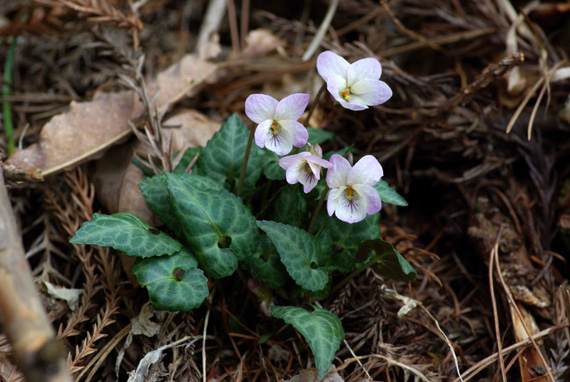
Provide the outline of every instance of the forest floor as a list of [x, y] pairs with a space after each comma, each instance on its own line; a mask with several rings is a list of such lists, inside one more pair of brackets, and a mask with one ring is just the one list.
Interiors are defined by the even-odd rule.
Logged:
[[[354, 142], [354, 157], [373, 154], [384, 167], [384, 179], [408, 201], [407, 208], [384, 204], [380, 221], [382, 238], [391, 242], [418, 272], [418, 279], [410, 284], [386, 281], [371, 270], [363, 272], [320, 303], [341, 318], [346, 337], [334, 359], [330, 381], [501, 381], [570, 381], [569, 279], [570, 235], [570, 2], [418, 0], [265, 1], [101, 0], [19, 0], [0, 3], [0, 67], [3, 71], [1, 158], [11, 202], [37, 290], [58, 338], [65, 344], [68, 368], [76, 381], [126, 381], [149, 352], [164, 347], [156, 362], [149, 364], [145, 381], [318, 381], [308, 344], [293, 329], [261, 319], [249, 327], [240, 327], [236, 318], [260, 310], [245, 290], [233, 290], [234, 278], [220, 281], [208, 304], [189, 312], [154, 312], [146, 292], [129, 273], [129, 260], [113, 249], [69, 244], [77, 229], [96, 212], [129, 211], [156, 223], [137, 186], [142, 173], [131, 161], [134, 152], [148, 152], [144, 134], [132, 134], [152, 114], [172, 129], [174, 152], [189, 146], [204, 145], [225, 119], [236, 112], [252, 127], [244, 112], [244, 100], [252, 93], [267, 93], [278, 99], [298, 91], [315, 95], [322, 83], [314, 67], [318, 53], [331, 49], [351, 62], [368, 56], [380, 59], [383, 79], [394, 92], [387, 103], [354, 114], [323, 97], [309, 124], [336, 134], [322, 150], [338, 150]], [[18, 357], [4, 334], [0, 338], [0, 381], [24, 380], [14, 363]], [[325, 20], [330, 4], [337, 3], [330, 23]], [[270, 341], [259, 341], [263, 333], [271, 333]], [[4, 314], [4, 328], [8, 329], [9, 314]], [[0, 297], [11, 298], [4, 287]]]

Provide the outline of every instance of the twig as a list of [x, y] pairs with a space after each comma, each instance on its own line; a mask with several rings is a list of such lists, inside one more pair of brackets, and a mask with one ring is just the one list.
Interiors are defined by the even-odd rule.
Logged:
[[552, 382], [556, 382], [556, 381], [550, 369], [549, 365], [545, 359], [538, 345], [535, 340], [534, 340], [530, 331], [525, 323], [524, 319], [511, 293], [504, 280], [501, 270], [498, 257], [498, 239], [497, 242], [497, 249], [495, 253], [494, 259], [490, 259], [490, 261], [494, 261], [497, 275], [505, 292], [505, 294], [509, 302], [515, 311], [523, 326], [528, 337], [542, 362], [548, 376]]
[[41, 301], [34, 284], [30, 268], [25, 258], [22, 242], [18, 232], [15, 219], [4, 183], [3, 172], [0, 168], [0, 313], [3, 329], [13, 348], [14, 357], [19, 368], [24, 374], [28, 381], [63, 382], [71, 382], [71, 377], [65, 365], [65, 349], [55, 340], [55, 333], [49, 322]]
[[326, 34], [326, 32], [331, 23], [337, 8], [340, 0], [330, 0], [329, 7], [323, 21], [314, 37], [309, 46], [305, 52], [302, 57], [302, 61], [308, 61], [315, 53]]
[[491, 299], [492, 306], [494, 319], [495, 333], [498, 352], [498, 361], [502, 375], [503, 381], [507, 381], [506, 372], [502, 352], [502, 348], [501, 335], [499, 325], [499, 320], [496, 301], [494, 290], [493, 274], [493, 270], [494, 259], [497, 257], [500, 238], [503, 228], [501, 224], [499, 231], [495, 240], [495, 243], [491, 251], [490, 257], [489, 272], [489, 280]]

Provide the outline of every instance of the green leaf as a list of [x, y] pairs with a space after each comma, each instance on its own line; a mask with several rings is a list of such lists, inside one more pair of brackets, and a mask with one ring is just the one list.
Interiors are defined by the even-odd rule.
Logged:
[[314, 312], [309, 312], [299, 307], [285, 306], [271, 306], [271, 312], [274, 317], [283, 319], [287, 323], [292, 325], [295, 329], [301, 333], [309, 345], [315, 358], [315, 363], [320, 377], [323, 378], [330, 367], [332, 363], [335, 353], [339, 350], [341, 341], [344, 339], [345, 335], [340, 319], [333, 313], [313, 305]]
[[408, 204], [404, 198], [400, 195], [392, 188], [388, 184], [387, 182], [381, 179], [374, 187], [377, 191], [383, 203], [388, 203], [399, 206], [407, 206]]
[[275, 246], [279, 255], [289, 274], [298, 285], [307, 290], [316, 291], [323, 289], [328, 281], [328, 271], [319, 266], [319, 245], [317, 239], [305, 231], [296, 227], [271, 221], [258, 221], [257, 224], [269, 237]]
[[247, 258], [246, 261], [250, 267], [250, 271], [253, 276], [264, 283], [271, 288], [275, 289], [283, 287], [287, 281], [288, 275], [286, 270], [280, 260], [280, 258], [276, 251], [275, 247], [267, 236], [261, 236], [259, 242], [259, 252], [254, 256]]
[[360, 222], [351, 224], [341, 221], [334, 216], [330, 217], [324, 210], [319, 216], [315, 225], [317, 233], [323, 229], [328, 229], [335, 248], [335, 254], [331, 256], [328, 265], [343, 272], [350, 272], [354, 270], [355, 262], [355, 255], [358, 247], [363, 241], [378, 238], [380, 235], [380, 228], [379, 224], [380, 214], [368, 215]]
[[152, 306], [157, 310], [182, 311], [188, 311], [200, 306], [209, 293], [206, 278], [201, 270], [196, 268], [198, 262], [191, 253], [184, 249], [171, 256], [163, 256], [137, 260], [131, 268], [131, 272], [136, 276], [139, 283], [147, 288]]
[[279, 162], [281, 157], [274, 153], [268, 150], [266, 150], [263, 157], [263, 173], [266, 178], [272, 180], [285, 180], [286, 175], [286, 171], [280, 167]]
[[[236, 190], [238, 184], [245, 153], [249, 134], [248, 130], [237, 114], [233, 114], [222, 126], [220, 130], [214, 134], [213, 138], [208, 142], [206, 147], [202, 149], [201, 154], [197, 162], [197, 166], [202, 173], [219, 182], [227, 182], [230, 186], [232, 191]], [[263, 151], [254, 144], [252, 144], [242, 190], [242, 196], [246, 198], [250, 197], [255, 190], [255, 184], [261, 175]]]
[[205, 272], [213, 277], [218, 278], [229, 276], [235, 271], [238, 265], [238, 260], [243, 260], [255, 252], [259, 235], [256, 225], [256, 220], [239, 198], [224, 189], [214, 190], [196, 186], [194, 176], [181, 174], [167, 174], [167, 183], [170, 196], [170, 203], [175, 215], [181, 223], [184, 236]]
[[307, 204], [299, 184], [285, 186], [282, 190], [281, 190], [273, 203], [273, 220], [277, 222], [291, 225], [302, 228], [307, 211]]
[[150, 226], [140, 218], [132, 214], [123, 212], [112, 215], [103, 215], [95, 213], [91, 221], [86, 221], [69, 242], [76, 244], [87, 244], [96, 245], [104, 247], [111, 247], [130, 256], [147, 257], [166, 255], [170, 255], [179, 251], [183, 247], [180, 243], [164, 233]]
[[315, 145], [320, 144], [326, 141], [331, 140], [334, 138], [335, 134], [329, 131], [308, 127], [307, 129], [309, 136], [308, 141], [311, 145]]
[[379, 274], [387, 278], [397, 281], [409, 282], [414, 281], [417, 277], [417, 273], [408, 261], [394, 248], [392, 244], [381, 239], [364, 241], [360, 246], [356, 255], [357, 260], [364, 260], [368, 258], [374, 253], [374, 257], [370, 260], [374, 262], [373, 267]]
[[[182, 226], [172, 210], [170, 203], [170, 197], [167, 186], [167, 179], [165, 174], [157, 175], [150, 178], [148, 177], [142, 179], [139, 183], [139, 187], [151, 209], [160, 219], [165, 224], [174, 232], [178, 238], [183, 238]], [[180, 172], [180, 176], [188, 178], [193, 187], [203, 190], [219, 190], [223, 189], [222, 184], [216, 182], [209, 178], [192, 174], [192, 176], [184, 172]]]

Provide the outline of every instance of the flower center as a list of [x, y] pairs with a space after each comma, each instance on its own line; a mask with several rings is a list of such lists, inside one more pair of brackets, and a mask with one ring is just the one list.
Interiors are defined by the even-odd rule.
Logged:
[[348, 101], [351, 99], [351, 95], [350, 88], [346, 88], [339, 93], [341, 97]]
[[347, 190], [347, 198], [350, 202], [354, 197], [354, 194], [353, 196], [354, 191], [352, 187], [348, 186], [346, 190]]
[[271, 127], [273, 135], [277, 135], [279, 134], [278, 127], [280, 127], [278, 123], [275, 121], [274, 120]]

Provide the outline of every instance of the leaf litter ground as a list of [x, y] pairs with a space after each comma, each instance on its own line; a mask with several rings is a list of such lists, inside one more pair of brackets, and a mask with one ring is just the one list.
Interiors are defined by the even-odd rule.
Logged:
[[[385, 177], [410, 203], [406, 208], [383, 205], [380, 234], [411, 262], [421, 277], [411, 284], [388, 283], [370, 269], [349, 280], [335, 279], [330, 296], [321, 304], [340, 317], [347, 336], [333, 362], [344, 381], [457, 380], [456, 361], [464, 380], [532, 380], [568, 380], [568, 230], [570, 226], [569, 158], [568, 8], [562, 3], [528, 4], [497, 0], [474, 2], [376, 2], [347, 0], [340, 3], [320, 45], [352, 60], [377, 55], [383, 66], [382, 78], [395, 91], [390, 102], [357, 114], [349, 113], [323, 98], [310, 124], [336, 134], [326, 149], [338, 150], [354, 142], [354, 156], [375, 155], [384, 167]], [[129, 191], [142, 177], [130, 163], [134, 151], [141, 159], [156, 155], [162, 168], [176, 168], [163, 133], [182, 131], [201, 138], [195, 143], [182, 139], [176, 153], [212, 135], [214, 126], [235, 112], [242, 114], [245, 98], [252, 93], [269, 93], [278, 98], [301, 90], [315, 95], [320, 86], [313, 61], [301, 62], [323, 21], [329, 2], [250, 2], [221, 2], [229, 6], [209, 13], [222, 21], [205, 17], [210, 2], [149, 2], [129, 8], [127, 2], [74, 0], [64, 3], [47, 0], [2, 4], [0, 62], [8, 64], [9, 36], [18, 36], [9, 91], [1, 99], [11, 109], [15, 135], [26, 149], [7, 160], [14, 164], [32, 163], [51, 175], [41, 184], [18, 184], [4, 163], [14, 207], [22, 228], [22, 239], [49, 318], [69, 350], [68, 365], [78, 381], [127, 380], [146, 354], [158, 349], [157, 362], [148, 364], [147, 381], [252, 380], [316, 380], [308, 344], [289, 327], [263, 320], [256, 302], [236, 278], [218, 280], [211, 304], [187, 313], [147, 312], [148, 295], [127, 272], [130, 260], [104, 248], [68, 244], [69, 238], [96, 212], [128, 211], [152, 220], [152, 213], [141, 197]], [[5, 337], [0, 337], [1, 378], [11, 381], [22, 380], [10, 358], [11, 349]], [[156, 119], [150, 97], [158, 86], [161, 90], [155, 102], [166, 118], [192, 110], [201, 115], [177, 120], [175, 128]], [[41, 283], [83, 291], [74, 310]], [[129, 122], [136, 127], [148, 127], [133, 139]], [[527, 329], [538, 337], [529, 345]]]

